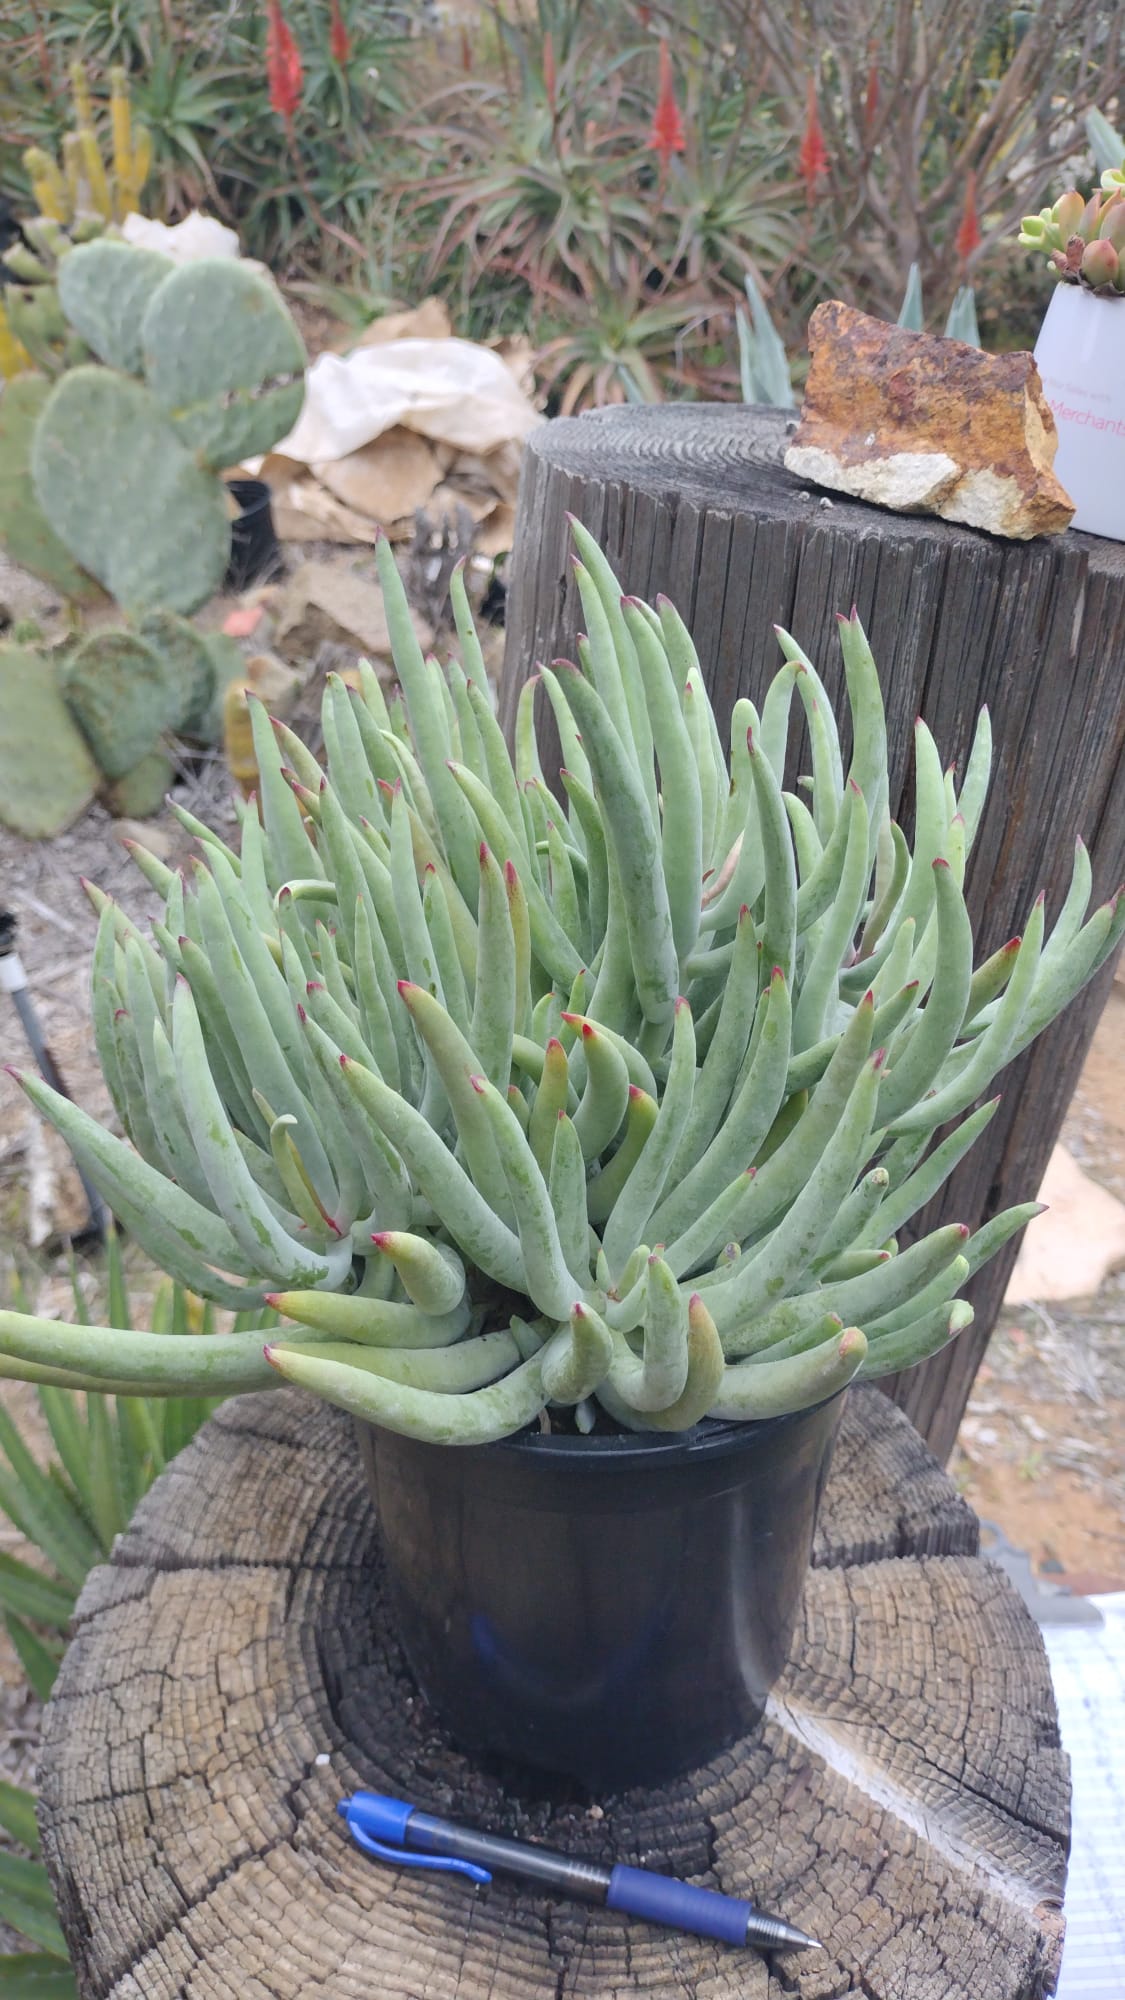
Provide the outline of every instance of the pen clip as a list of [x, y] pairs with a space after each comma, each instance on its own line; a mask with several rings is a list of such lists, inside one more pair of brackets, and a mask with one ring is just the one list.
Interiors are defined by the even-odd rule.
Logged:
[[459, 1873], [479, 1884], [489, 1884], [492, 1878], [490, 1872], [474, 1863], [457, 1858], [420, 1852], [373, 1837], [362, 1823], [361, 1795], [357, 1795], [355, 1811], [351, 1800], [341, 1802], [338, 1808], [357, 1846], [371, 1857], [398, 1867], [416, 1867], [441, 1872]]

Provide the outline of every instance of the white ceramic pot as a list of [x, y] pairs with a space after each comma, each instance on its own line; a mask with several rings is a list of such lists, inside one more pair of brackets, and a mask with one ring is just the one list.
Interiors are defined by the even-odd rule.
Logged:
[[1078, 286], [1058, 282], [1033, 353], [1059, 430], [1054, 472], [1077, 505], [1071, 526], [1125, 542], [1125, 297], [1099, 297]]

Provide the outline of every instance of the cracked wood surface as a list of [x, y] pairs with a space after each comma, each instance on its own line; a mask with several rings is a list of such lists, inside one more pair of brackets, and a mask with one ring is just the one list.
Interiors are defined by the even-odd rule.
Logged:
[[[522, 467], [501, 707], [510, 726], [520, 685], [537, 661], [572, 655], [581, 612], [571, 572], [568, 511], [600, 539], [625, 589], [648, 599], [665, 592], [690, 624], [721, 728], [742, 694], [758, 702], [780, 659], [773, 626], [786, 626], [811, 654], [834, 702], [843, 688], [834, 617], [857, 604], [879, 666], [887, 712], [893, 811], [910, 828], [913, 720], [924, 716], [944, 758], [965, 762], [978, 709], [990, 705], [995, 743], [992, 787], [965, 882], [980, 961], [1021, 929], [1041, 887], [1052, 923], [1068, 884], [1077, 833], [1090, 847], [1096, 902], [1110, 896], [1125, 876], [1125, 703], [1121, 698], [1121, 662], [1125, 654], [1125, 545], [1076, 532], [1020, 544], [930, 519], [900, 515], [834, 495], [829, 503], [784, 469], [785, 413], [723, 405], [613, 408], [543, 426], [527, 442]], [[1002, 1208], [1032, 1198], [1041, 1181], [1114, 974], [1108, 965], [1058, 1021], [1002, 1075], [1002, 1104], [987, 1132], [915, 1224], [918, 1234], [952, 1220], [976, 1227]], [[1020, 1244], [1016, 1238], [968, 1286], [977, 1322], [941, 1354], [886, 1384], [941, 1461], [948, 1458]], [[553, 742], [550, 708], [540, 697], [541, 742]]]
[[[90, 1576], [46, 1721], [40, 1788], [44, 1847], [85, 2000], [631, 2000], [833, 2000], [1032, 2000], [1053, 1991], [1061, 1943], [1069, 1787], [1045, 1656], [1036, 1627], [1002, 1574], [978, 1555], [977, 1522], [899, 1412], [873, 1389], [851, 1391], [825, 1497], [793, 1660], [758, 1731], [712, 1763], [657, 1791], [634, 1791], [594, 1809], [559, 1785], [548, 1797], [530, 1779], [478, 1771], [444, 1741], [406, 1675], [383, 1600], [375, 1529], [349, 1422], [287, 1390], [227, 1404], [157, 1483], [107, 1565]], [[537, 1895], [499, 1877], [490, 1889], [376, 1866], [351, 1847], [334, 1808], [356, 1786], [397, 1792], [434, 1811], [598, 1859], [648, 1865], [760, 1901], [826, 1941], [826, 1951], [766, 1960]]]

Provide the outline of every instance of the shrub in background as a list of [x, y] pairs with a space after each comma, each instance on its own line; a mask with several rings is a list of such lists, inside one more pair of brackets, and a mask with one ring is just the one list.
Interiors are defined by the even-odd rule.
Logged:
[[530, 328], [560, 407], [608, 397], [738, 393], [735, 310], [747, 266], [769, 299], [788, 349], [799, 348], [809, 308], [829, 295], [893, 319], [913, 262], [930, 298], [947, 299], [970, 279], [977, 283], [990, 345], [1029, 344], [1042, 307], [1030, 261], [1000, 246], [1021, 214], [1057, 191], [1082, 140], [1081, 115], [1095, 104], [1111, 111], [1125, 79], [1120, 10], [1088, 0], [1047, 0], [1030, 10], [1000, 0], [864, 5], [854, 0], [703, 0], [690, 10], [612, 0], [594, 12], [578, 0], [541, 0], [534, 10], [483, 7], [471, 23], [434, 24], [355, 0], [273, 0], [269, 9], [232, 0], [216, 11], [192, 0], [172, 18], [138, 0], [119, 0], [113, 11], [67, 0], [40, 36], [28, 0], [0, 0], [14, 28], [11, 73], [0, 79], [0, 190], [27, 192], [21, 150], [59, 131], [56, 65], [78, 46], [97, 64], [124, 63], [153, 146], [153, 183], [170, 215], [204, 199], [240, 226], [247, 248], [286, 277], [358, 284], [378, 303], [439, 289], [470, 338]]

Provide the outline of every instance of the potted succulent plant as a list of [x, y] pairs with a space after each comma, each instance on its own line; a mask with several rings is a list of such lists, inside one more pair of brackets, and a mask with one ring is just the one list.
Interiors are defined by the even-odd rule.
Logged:
[[1125, 252], [1125, 167], [1103, 172], [1101, 186], [1087, 198], [1070, 188], [1049, 208], [1022, 220], [1018, 241], [1025, 247], [1043, 250], [1058, 282], [1033, 353], [1059, 430], [1054, 470], [1076, 504], [1072, 526], [1125, 541]]
[[[388, 544], [377, 550], [401, 690], [389, 698], [366, 665], [355, 688], [329, 676], [322, 709], [327, 766], [255, 703], [260, 806], [244, 806], [238, 852], [193, 820], [204, 858], [185, 876], [134, 850], [162, 910], [148, 937], [102, 894], [91, 994], [97, 1047], [127, 1140], [29, 1076], [23, 1083], [120, 1218], [171, 1276], [229, 1309], [273, 1302], [285, 1322], [275, 1335], [156, 1336], [0, 1314], [0, 1372], [87, 1389], [224, 1394], [294, 1382], [360, 1421], [407, 1655], [439, 1712], [465, 1744], [565, 1770], [599, 1788], [685, 1769], [752, 1724], [784, 1659], [843, 1392], [848, 1382], [920, 1361], [971, 1321], [962, 1285], [1034, 1213], [1032, 1205], [908, 1242], [911, 1222], [994, 1114], [981, 1092], [1103, 963], [1125, 926], [1125, 898], [1086, 914], [1091, 870], [1080, 842], [1065, 906], [1047, 938], [1041, 897], [1018, 938], [976, 968], [961, 883], [989, 777], [990, 729], [983, 713], [960, 788], [918, 723], [914, 847], [888, 818], [887, 745], [878, 673], [856, 615], [839, 621], [854, 746], [848, 767], [815, 667], [789, 635], [760, 711], [740, 699], [724, 750], [687, 630], [671, 605], [624, 598], [596, 543], [574, 526], [587, 639], [523, 691], [512, 757], [496, 724], [461, 577], [453, 581], [462, 663], [422, 659]], [[564, 750], [560, 792], [545, 784], [536, 748], [535, 703], [549, 703]], [[792, 716], [808, 724], [812, 768], [806, 790], [782, 789]]]

